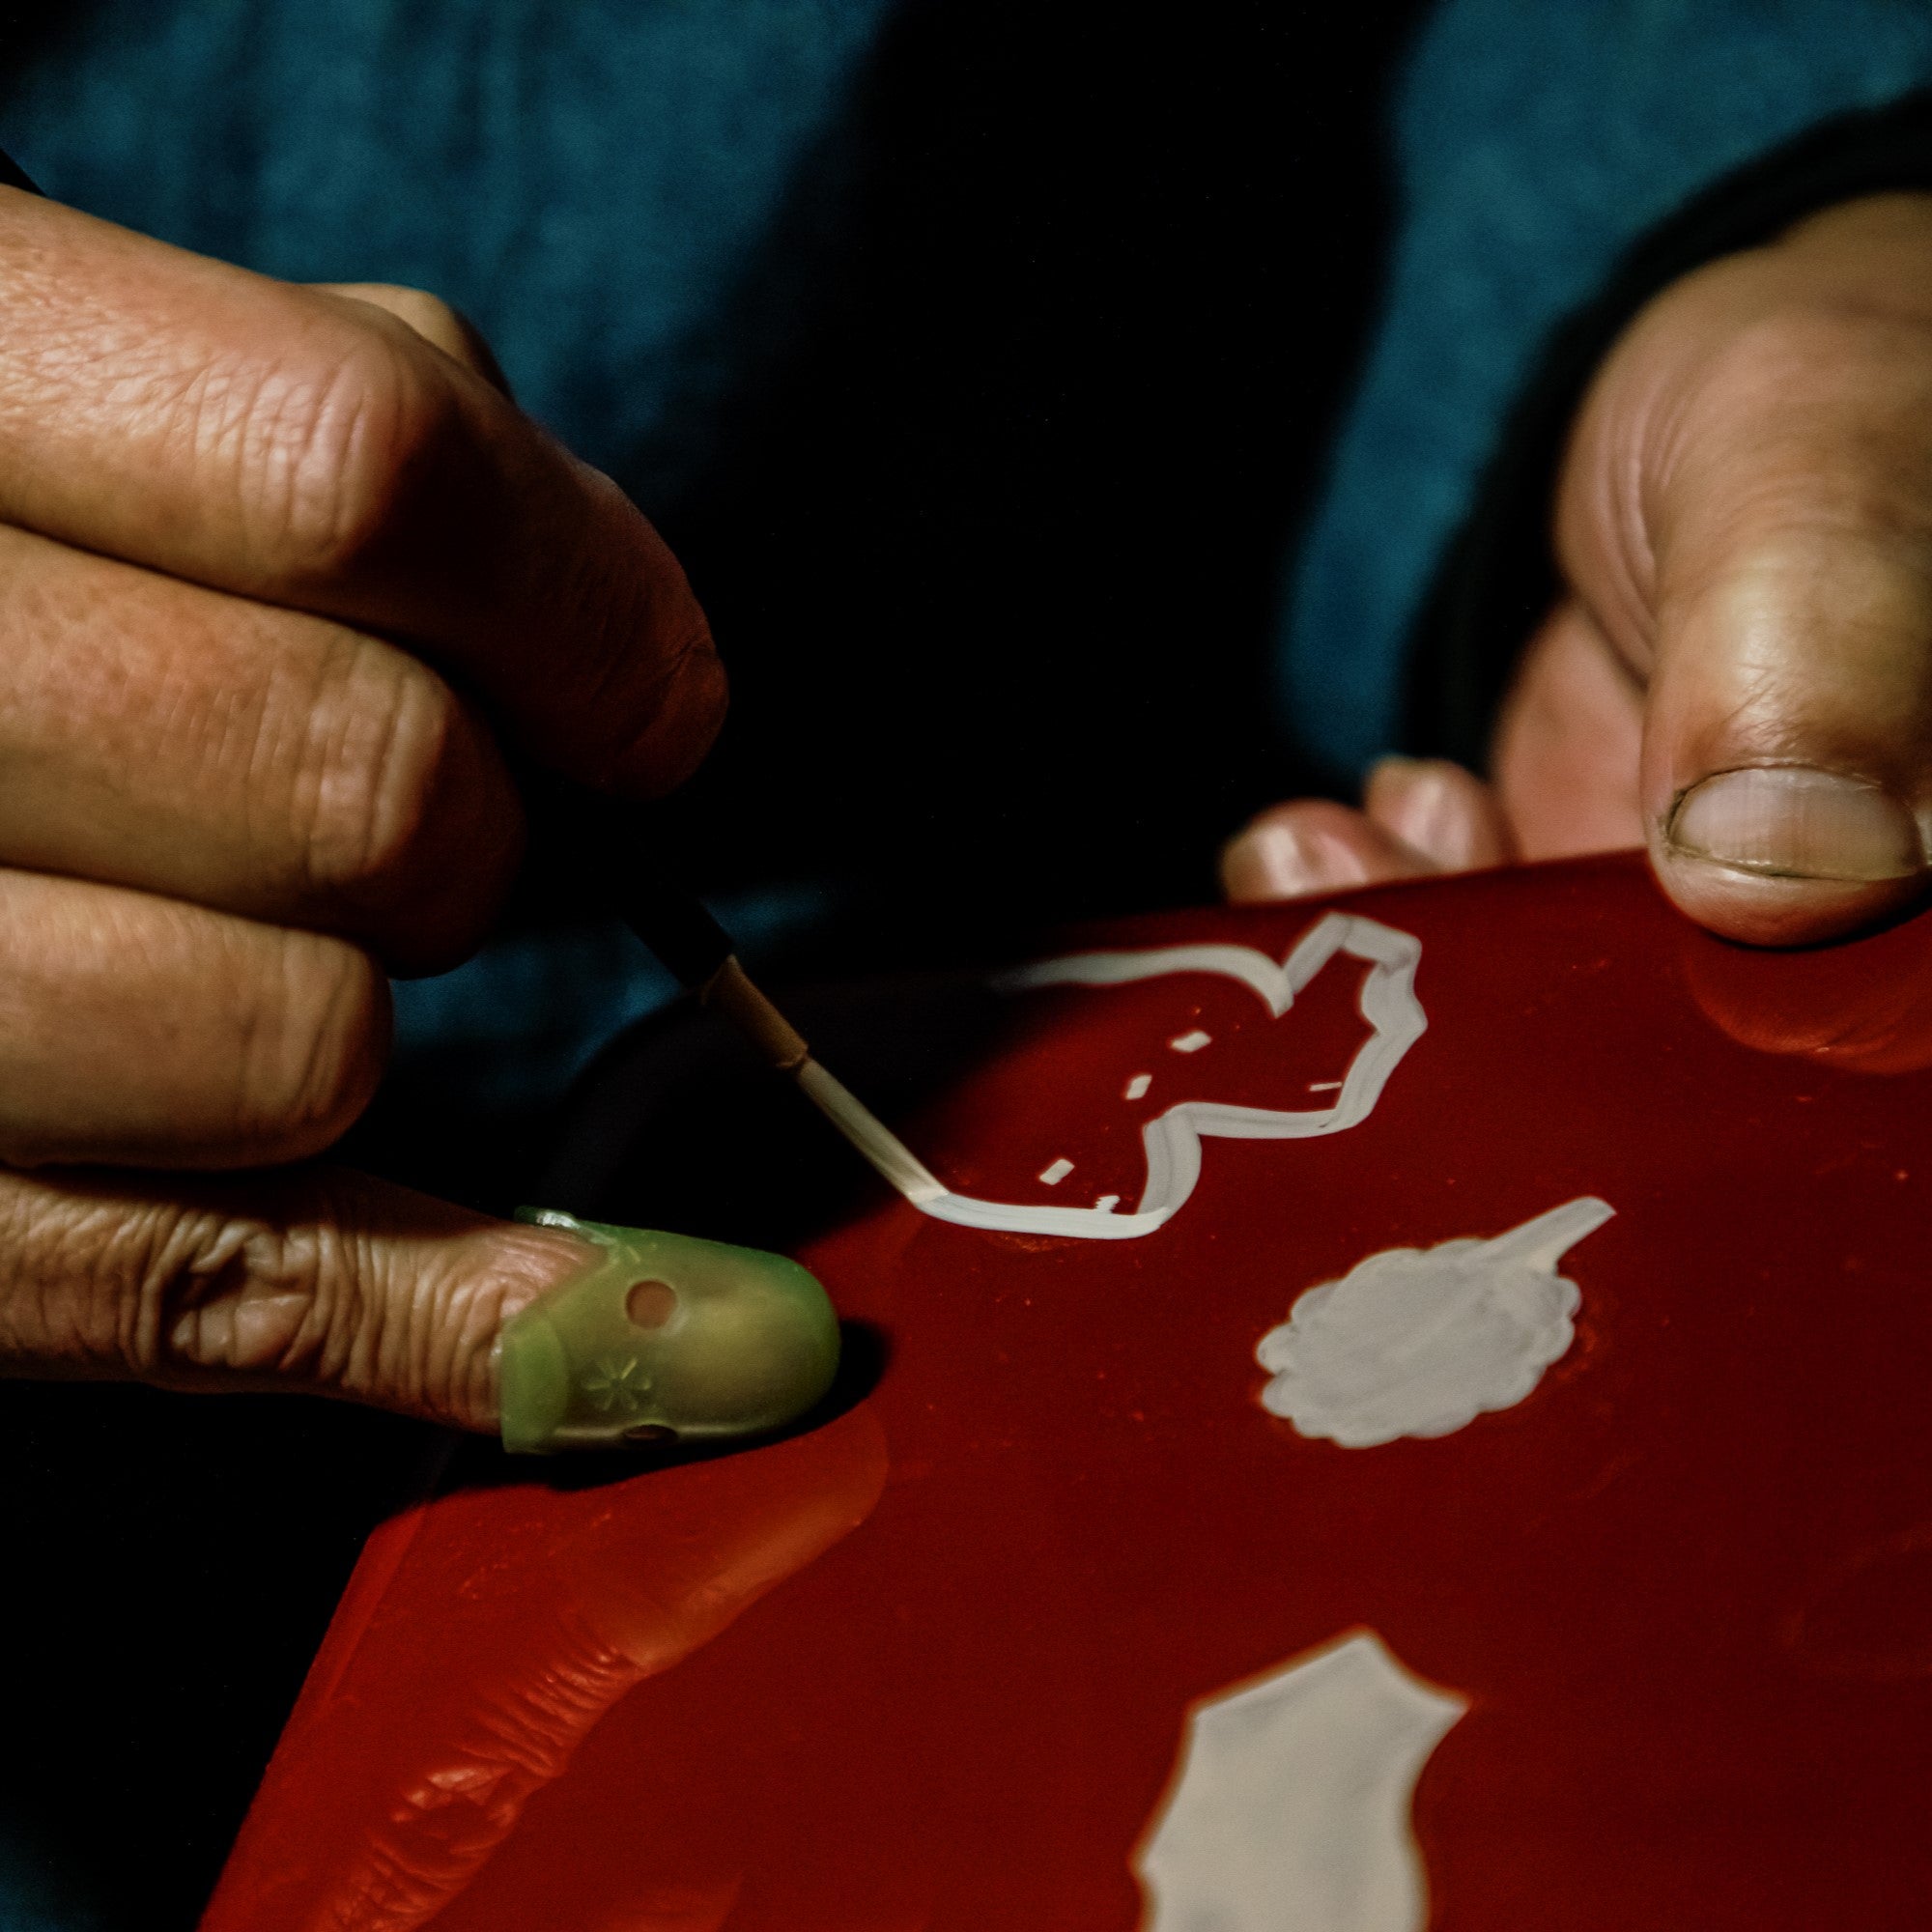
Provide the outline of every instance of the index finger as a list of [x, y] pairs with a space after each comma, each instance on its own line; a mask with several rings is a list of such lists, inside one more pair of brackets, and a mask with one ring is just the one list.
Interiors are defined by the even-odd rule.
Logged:
[[701, 757], [722, 719], [725, 685], [702, 612], [668, 546], [611, 481], [579, 462], [482, 379], [378, 309], [195, 256], [15, 190], [0, 188], [0, 520], [216, 588], [311, 611], [405, 640], [479, 688], [510, 731], [539, 761], [607, 788], [651, 794], [676, 784]]

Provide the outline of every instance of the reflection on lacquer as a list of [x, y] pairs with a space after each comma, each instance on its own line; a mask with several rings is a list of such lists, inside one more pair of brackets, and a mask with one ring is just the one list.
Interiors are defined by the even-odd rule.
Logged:
[[[202, 1928], [209, 1932], [416, 1932], [480, 1876], [539, 1791], [564, 1777], [589, 1731], [635, 1687], [674, 1667], [864, 1521], [878, 1499], [888, 1466], [883, 1435], [868, 1406], [806, 1435], [738, 1455], [665, 1468], [613, 1484], [561, 1492], [540, 1483], [445, 1495], [377, 1532], [313, 1670]], [[729, 1886], [720, 1894], [665, 1902], [664, 1926], [711, 1926], [730, 1908]], [[277, 1816], [303, 1819], [298, 1835], [261, 1827]], [[385, 1624], [402, 1603], [412, 1629]]]
[[1700, 1010], [1728, 1037], [1754, 1050], [1808, 1059], [1827, 1066], [1861, 1074], [1896, 1075], [1932, 1067], [1932, 915], [1923, 914], [1861, 940], [1795, 952], [1772, 952], [1730, 945], [1688, 929], [1681, 942], [1686, 980]]

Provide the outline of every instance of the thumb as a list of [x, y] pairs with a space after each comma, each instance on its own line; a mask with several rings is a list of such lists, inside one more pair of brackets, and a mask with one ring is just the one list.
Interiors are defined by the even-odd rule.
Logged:
[[344, 1170], [311, 1168], [253, 1176], [243, 1184], [141, 1186], [139, 1177], [0, 1171], [0, 1374], [40, 1378], [134, 1379], [176, 1388], [298, 1390], [355, 1400], [471, 1430], [494, 1431], [497, 1422], [497, 1336], [502, 1324], [539, 1295], [583, 1269], [593, 1257], [585, 1242], [564, 1229], [507, 1224]]
[[1651, 306], [1605, 366], [1581, 417], [1559, 494], [1558, 543], [1567, 574], [1628, 666], [1648, 682], [1639, 789], [1647, 839], [1662, 886], [1691, 918], [1726, 936], [1774, 946], [1827, 939], [1879, 920], [1918, 895], [1927, 881], [1925, 829], [1932, 821], [1932, 201], [1893, 196], [1834, 211], [1773, 247], [1735, 257], [1678, 284]]

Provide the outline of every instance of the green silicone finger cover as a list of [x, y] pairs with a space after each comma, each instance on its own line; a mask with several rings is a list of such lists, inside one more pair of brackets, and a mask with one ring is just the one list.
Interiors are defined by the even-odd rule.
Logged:
[[773, 1429], [806, 1411], [828, 1391], [838, 1368], [840, 1337], [836, 1313], [818, 1281], [798, 1264], [774, 1254], [672, 1234], [584, 1222], [555, 1209], [522, 1208], [518, 1220], [569, 1230], [596, 1250], [590, 1265], [513, 1317], [500, 1335], [500, 1424], [503, 1446], [514, 1453], [546, 1453], [666, 1437], [726, 1438]]

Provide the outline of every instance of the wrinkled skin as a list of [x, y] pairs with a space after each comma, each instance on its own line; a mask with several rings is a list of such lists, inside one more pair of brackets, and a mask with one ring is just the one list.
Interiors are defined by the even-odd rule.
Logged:
[[[504, 747], [608, 790], [646, 796], [676, 784], [700, 759], [721, 722], [725, 687], [704, 620], [675, 559], [613, 484], [574, 460], [514, 408], [475, 336], [440, 302], [407, 289], [294, 287], [189, 255], [9, 188], [0, 195], [0, 1372], [140, 1378], [172, 1385], [309, 1387], [482, 1429], [495, 1425], [495, 1337], [503, 1321], [587, 1258], [567, 1231], [513, 1227], [304, 1161], [332, 1144], [369, 1101], [388, 1050], [387, 975], [452, 965], [483, 937], [519, 862], [525, 827]], [[213, 1182], [179, 1172], [268, 1169], [272, 1177]]]

